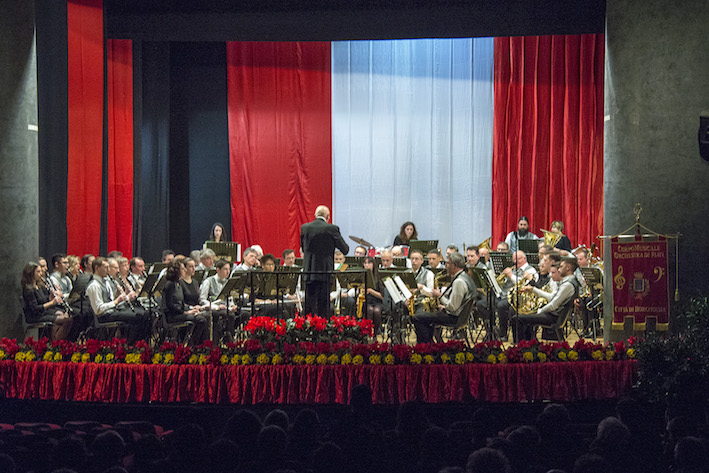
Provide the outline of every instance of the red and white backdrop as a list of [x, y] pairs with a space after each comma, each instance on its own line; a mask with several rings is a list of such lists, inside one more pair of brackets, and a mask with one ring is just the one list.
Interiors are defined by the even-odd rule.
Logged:
[[[269, 253], [298, 247], [300, 224], [310, 220], [317, 204], [332, 205], [334, 222], [341, 225], [343, 234], [360, 236], [379, 246], [390, 245], [402, 222], [413, 219], [422, 239], [438, 239], [441, 244], [475, 244], [491, 235], [497, 241], [515, 227], [519, 215], [529, 216], [533, 230], [548, 228], [552, 220], [562, 220], [573, 244], [591, 244], [602, 231], [603, 185], [602, 151], [604, 35], [578, 35], [502, 38], [337, 42], [225, 42], [227, 94], [230, 188], [215, 190], [231, 201], [231, 237], [244, 245], [259, 244]], [[103, 40], [102, 0], [68, 0], [69, 101], [68, 185], [72, 190], [67, 199], [67, 252], [77, 254], [98, 253], [100, 232], [105, 232], [108, 249], [132, 255], [134, 226], [132, 44], [130, 40]], [[104, 222], [100, 217], [105, 191]]]

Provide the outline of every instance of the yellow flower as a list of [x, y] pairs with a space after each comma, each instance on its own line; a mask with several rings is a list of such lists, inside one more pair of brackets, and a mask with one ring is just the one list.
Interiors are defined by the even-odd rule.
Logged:
[[4, 360], [5, 359], [7, 355], [5, 351], [0, 349], [0, 360]]
[[433, 356], [429, 354], [424, 356], [424, 362], [429, 365], [433, 363], [435, 360]]
[[310, 354], [305, 357], [305, 363], [309, 365], [311, 365], [315, 363], [316, 359], [315, 355], [311, 354]]
[[193, 354], [189, 357], [188, 362], [190, 364], [195, 364], [198, 362], [198, 358], [199, 359], [197, 354]]
[[465, 358], [468, 363], [470, 363], [474, 361], [474, 354], [470, 352], [466, 352], [465, 354]]
[[441, 356], [441, 361], [444, 363], [449, 363], [451, 360], [450, 356], [446, 353], [443, 353]]
[[357, 355], [353, 357], [352, 362], [353, 365], [362, 365], [364, 361], [363, 356], [361, 355]]
[[339, 358], [337, 354], [332, 354], [327, 358], [328, 364], [329, 364], [333, 365], [338, 363], [339, 362]]
[[25, 352], [19, 351], [21, 352], [17, 352], [15, 356], [15, 361], [22, 362], [20, 361], [24, 361], [25, 357]]
[[384, 362], [388, 365], [393, 365], [395, 361], [395, 356], [394, 358], [393, 354], [387, 354], [384, 359]]
[[497, 357], [494, 355], [496, 354], [489, 354], [487, 358], [487, 362], [491, 364], [495, 364], [497, 361]]
[[240, 361], [240, 355], [236, 354], [232, 356], [230, 361], [231, 365], [238, 365]]
[[633, 348], [628, 348], [626, 352], [628, 358], [635, 358], [635, 349]]
[[200, 354], [198, 360], [200, 365], [202, 365], [206, 364], [208, 357], [204, 354]]
[[275, 354], [272, 359], [271, 361], [273, 365], [277, 365], [282, 363], [283, 361], [283, 357], [279, 354]]
[[605, 355], [605, 359], [608, 361], [614, 360], [615, 352], [611, 350], [608, 351], [606, 351]]
[[34, 361], [36, 357], [36, 355], [32, 352], [28, 352], [25, 357], [25, 361]]
[[95, 357], [94, 362], [97, 363], [101, 363], [103, 360], [103, 356], [101, 354], [97, 354]]
[[164, 363], [167, 364], [172, 364], [174, 361], [174, 354], [170, 353], [166, 353], [164, 357]]
[[455, 363], [460, 365], [465, 364], [466, 358], [466, 357], [465, 353], [464, 353], [460, 352], [462, 353], [457, 353], [455, 356]]
[[562, 361], [566, 361], [567, 357], [567, 356], [566, 352], [562, 351], [560, 351], [557, 355], [560, 360]]
[[326, 364], [328, 359], [327, 355], [323, 354], [321, 354], [317, 356], [316, 359], [317, 364], [322, 365]]
[[423, 358], [421, 354], [417, 353], [412, 353], [414, 354], [411, 354], [410, 360], [412, 364], [419, 364], [421, 363]]
[[[228, 364], [229, 360], [229, 357], [225, 354], [220, 357], [220, 362], [223, 366], [224, 365]], [[167, 356], [166, 357], [167, 359]]]
[[77, 363], [79, 362], [81, 358], [81, 354], [78, 352], [76, 352], [72, 354], [70, 361], [73, 363]]
[[297, 354], [293, 356], [293, 362], [296, 364], [302, 364], [305, 362], [305, 358], [303, 355]]
[[125, 359], [126, 363], [133, 364], [138, 364], [140, 361], [140, 355], [136, 353], [130, 353], [128, 354], [127, 354]]
[[241, 361], [242, 365], [248, 365], [252, 363], [252, 358], [250, 355], [246, 354], [241, 357]]
[[381, 363], [381, 357], [382, 356], [374, 354], [376, 355], [370, 355], [369, 359], [369, 363], [373, 365], [377, 365]]
[[600, 350], [596, 350], [592, 352], [592, 358], [595, 360], [601, 360], [603, 357], [603, 355], [601, 351]]
[[91, 355], [88, 353], [83, 353], [81, 357], [81, 362], [86, 363], [90, 361]]
[[523, 353], [523, 358], [525, 362], [532, 362], [534, 358], [534, 354], [532, 352], [528, 351]]
[[348, 353], [347, 353], [343, 355], [341, 359], [341, 364], [343, 365], [347, 365], [351, 363], [352, 363], [352, 356]]
[[52, 361], [53, 357], [53, 352], [49, 351], [44, 352], [43, 361]]
[[152, 363], [155, 364], [160, 364], [162, 361], [162, 356], [160, 353], [156, 353], [152, 358]]
[[115, 355], [112, 353], [110, 353], [106, 355], [106, 359], [105, 357], [107, 363], [113, 362], [115, 358]]
[[63, 359], [62, 353], [58, 352], [54, 354], [53, 360], [56, 362], [62, 361]]
[[537, 355], [537, 359], [538, 358], [540, 362], [546, 362], [547, 360], [547, 356], [545, 353], [541, 352], [540, 351]]
[[264, 353], [261, 353], [257, 358], [257, 363], [262, 365], [269, 364], [271, 360], [270, 359], [268, 355]]
[[578, 352], [577, 352], [574, 350], [570, 350], [568, 353], [568, 359], [572, 361], [574, 361], [578, 360]]
[[503, 352], [504, 353], [500, 353], [497, 358], [500, 363], [503, 364], [507, 363], [508, 359], [507, 360], [507, 355]]

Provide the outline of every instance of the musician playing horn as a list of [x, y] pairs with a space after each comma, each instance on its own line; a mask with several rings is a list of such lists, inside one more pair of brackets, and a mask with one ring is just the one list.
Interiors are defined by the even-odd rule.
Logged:
[[569, 256], [572, 249], [571, 243], [568, 237], [563, 234], [564, 226], [563, 222], [559, 220], [556, 220], [551, 223], [550, 231], [562, 237], [554, 244], [554, 248], [558, 250], [562, 256]]
[[412, 318], [417, 337], [417, 343], [431, 343], [434, 324], [455, 325], [465, 303], [477, 293], [475, 283], [465, 271], [465, 259], [458, 251], [448, 255], [445, 263], [446, 271], [451, 277], [451, 285], [443, 292], [437, 289], [432, 290], [431, 294], [435, 297], [440, 297], [439, 311], [433, 312], [426, 312], [420, 307]]
[[[578, 286], [574, 273], [578, 266], [576, 259], [569, 257], [564, 257], [561, 262], [558, 268], [558, 275], [555, 277], [556, 268], [552, 266], [552, 278], [556, 277], [560, 280], [556, 291], [542, 297], [549, 298], [549, 303], [540, 308], [536, 313], [521, 315], [515, 315], [512, 319], [517, 329], [514, 334], [515, 342], [523, 339], [528, 340], [532, 339], [535, 335], [534, 327], [541, 324], [550, 325], [554, 323], [567, 312], [574, 302], [578, 294]], [[539, 295], [542, 292], [537, 289], [531, 289], [524, 288], [524, 290], [532, 290]]]

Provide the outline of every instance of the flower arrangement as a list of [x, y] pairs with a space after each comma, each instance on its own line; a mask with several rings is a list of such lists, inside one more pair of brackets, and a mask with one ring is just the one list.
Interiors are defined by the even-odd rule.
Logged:
[[251, 317], [245, 328], [250, 338], [255, 339], [264, 344], [274, 342], [296, 344], [300, 342], [326, 342], [335, 343], [341, 341], [346, 341], [363, 343], [373, 336], [374, 328], [372, 321], [366, 319], [358, 320], [352, 317], [344, 316], [336, 316], [329, 319], [311, 315], [303, 316], [299, 315], [286, 320], [260, 316]]

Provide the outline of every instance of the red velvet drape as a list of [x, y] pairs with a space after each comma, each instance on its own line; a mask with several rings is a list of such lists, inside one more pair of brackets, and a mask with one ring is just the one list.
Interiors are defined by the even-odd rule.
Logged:
[[100, 241], [103, 138], [103, 80], [104, 76], [103, 61], [103, 17], [102, 0], [68, 0], [67, 5], [68, 43], [68, 166], [67, 189], [67, 253], [81, 255], [88, 252], [98, 254]]
[[228, 119], [230, 158], [232, 230], [233, 239], [243, 245], [260, 244], [266, 252], [279, 252], [285, 248], [299, 249], [300, 224], [313, 219], [316, 206], [322, 204], [330, 206], [332, 200], [330, 42], [227, 42], [228, 99]]
[[596, 236], [602, 234], [603, 214], [603, 104], [604, 36], [600, 35], [578, 35], [495, 38], [494, 65], [494, 133], [492, 198], [493, 204], [493, 239], [498, 242], [510, 231], [516, 229], [518, 218], [523, 215], [530, 218], [530, 230], [541, 236], [540, 228], [549, 229], [552, 220], [562, 220], [573, 246], [597, 242]]
[[128, 258], [132, 257], [133, 237], [133, 87], [132, 40], [107, 40], [108, 138], [108, 162], [107, 177], [108, 181], [107, 234], [107, 251], [119, 250]]

